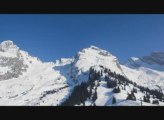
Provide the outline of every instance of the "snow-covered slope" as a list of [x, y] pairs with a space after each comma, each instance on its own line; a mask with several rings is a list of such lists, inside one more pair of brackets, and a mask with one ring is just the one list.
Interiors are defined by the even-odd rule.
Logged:
[[65, 77], [60, 75], [58, 71], [53, 70], [54, 64], [50, 62], [46, 63], [41, 62], [38, 58], [30, 56], [27, 52], [24, 51], [19, 49], [12, 41], [5, 41], [1, 43], [0, 48], [0, 101], [0, 105], [56, 105], [60, 103], [65, 97], [68, 94], [69, 88], [67, 84], [67, 81]]
[[[91, 46], [80, 51], [74, 56], [70, 58], [62, 58], [53, 62], [43, 62], [36, 57], [32, 57], [26, 52], [22, 50], [11, 41], [9, 40], [1, 43], [0, 46], [0, 105], [54, 105], [52, 106], [61, 105], [65, 105], [69, 104], [78, 105], [84, 105], [111, 106], [132, 105], [136, 106], [141, 105], [141, 99], [148, 94], [150, 95], [150, 103], [142, 101], [142, 105], [155, 105], [151, 103], [156, 100], [160, 100], [159, 105], [164, 105], [162, 100], [160, 91], [153, 91], [154, 89], [163, 90], [164, 93], [164, 52], [154, 52], [149, 56], [145, 56], [141, 58], [137, 58], [133, 57], [129, 59], [127, 63], [121, 65], [116, 57], [109, 52], [101, 49], [95, 46]], [[128, 94], [132, 92], [135, 87], [138, 93], [134, 93], [136, 100], [127, 99]], [[111, 84], [113, 80], [116, 82], [114, 87], [109, 87], [108, 85], [110, 80]], [[122, 90], [118, 93], [112, 92], [118, 87]], [[115, 103], [113, 103], [113, 98], [117, 99]], [[148, 87], [150, 89], [142, 88], [142, 86]], [[72, 95], [76, 94], [76, 96]]]
[[0, 76], [1, 80], [0, 89], [1, 89], [0, 94], [0, 105], [59, 105], [70, 93], [74, 86], [78, 85], [85, 81], [86, 83], [88, 80], [88, 76], [90, 67], [97, 65], [101, 65], [103, 66], [112, 68], [112, 70], [118, 73], [123, 74], [119, 64], [116, 57], [112, 55], [108, 52], [100, 49], [94, 46], [91, 46], [80, 51], [73, 57], [68, 59], [64, 58], [58, 60], [54, 63], [50, 62], [46, 63], [41, 62], [38, 58], [30, 56], [27, 52], [19, 49], [12, 41], [8, 40], [1, 43], [0, 49], [1, 47], [0, 56], [1, 59], [0, 64]]
[[132, 57], [124, 64], [127, 66], [133, 68], [144, 67], [160, 71], [164, 71], [164, 52], [153, 52], [148, 56], [144, 56], [140, 58]]
[[94, 66], [98, 66], [99, 65], [103, 66], [107, 68], [109, 68], [114, 72], [116, 72], [122, 75], [123, 75], [123, 72], [116, 57], [114, 56], [110, 53], [106, 51], [94, 46], [89, 46], [91, 47], [83, 49], [77, 53], [74, 57], [70, 58], [64, 58], [55, 61], [55, 70], [59, 70], [61, 73], [62, 74], [67, 77], [68, 81], [70, 79], [72, 79], [74, 83], [80, 84], [81, 82], [86, 81], [88, 80], [88, 76], [90, 67]]
[[[55, 66], [54, 69], [60, 71], [61, 74], [66, 77], [70, 85], [75, 86], [80, 85], [80, 83], [85, 82], [89, 82], [88, 75], [89, 77], [89, 71], [91, 67], [95, 67], [94, 68], [97, 72], [101, 72], [101, 67], [110, 69], [111, 71], [116, 73], [122, 75], [128, 79], [133, 81], [142, 86], [150, 87], [150, 89], [159, 89], [159, 85], [160, 86], [162, 87], [164, 82], [161, 80], [163, 74], [156, 70], [152, 70], [149, 68], [144, 67], [140, 67], [136, 69], [136, 66], [132, 67], [133, 66], [124, 65], [120, 65], [116, 57], [114, 56], [110, 53], [106, 51], [94, 46], [89, 46], [91, 47], [83, 49], [77, 53], [74, 57], [70, 58], [63, 58], [55, 62]], [[132, 101], [126, 100], [127, 94], [128, 91], [130, 93], [134, 86], [134, 85], [127, 86], [127, 89], [116, 95], [113, 94], [112, 89], [107, 88], [106, 86], [106, 82], [101, 77], [102, 81], [99, 84], [101, 85], [96, 88], [97, 90], [97, 99], [94, 103], [95, 104], [99, 106], [124, 105], [141, 105], [140, 100], [141, 97], [142, 99], [145, 93], [140, 92], [140, 89], [137, 90], [139, 91], [136, 95], [135, 93], [137, 101]], [[93, 102], [93, 101], [89, 99], [85, 101], [85, 105], [93, 105]], [[118, 103], [116, 104], [111, 104], [113, 96], [117, 98]], [[143, 102], [142, 104], [145, 105], [151, 105], [153, 104]], [[134, 60], [138, 60], [138, 58], [133, 58]], [[151, 80], [155, 80], [153, 84]], [[164, 103], [160, 103], [161, 106]], [[140, 77], [136, 76], [139, 75]]]
[[149, 55], [151, 56], [146, 56], [139, 58], [137, 58], [133, 57], [128, 60], [124, 65], [121, 65], [122, 68], [126, 76], [130, 79], [136, 82], [137, 84], [142, 85], [148, 87], [152, 89], [157, 89], [162, 88], [160, 89], [164, 90], [164, 57], [164, 53], [162, 52], [154, 52]]

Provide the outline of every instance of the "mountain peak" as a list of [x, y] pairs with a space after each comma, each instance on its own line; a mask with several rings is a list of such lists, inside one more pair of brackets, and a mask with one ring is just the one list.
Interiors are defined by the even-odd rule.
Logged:
[[130, 59], [134, 61], [136, 61], [140, 59], [136, 57], [135, 57], [131, 57]]
[[101, 48], [99, 48], [93, 45], [92, 44], [89, 48], [93, 49], [97, 49], [97, 50]]
[[[107, 51], [96, 46], [92, 45], [86, 49], [90, 49], [98, 51], [106, 51], [107, 53]], [[109, 52], [108, 51], [108, 53], [109, 53]]]
[[19, 47], [16, 46], [13, 42], [14, 41], [8, 40], [4, 41], [0, 44], [0, 57], [17, 57], [18, 51], [19, 51]]
[[9, 49], [14, 49], [18, 50], [20, 48], [14, 44], [13, 41], [9, 40], [5, 40], [7, 41], [3, 41], [0, 45], [0, 50], [3, 51], [7, 51]]
[[13, 44], [13, 41], [9, 40], [6, 40], [1, 43], [2, 44]]
[[132, 57], [129, 59], [128, 60], [125, 64], [126, 66], [134, 68], [144, 67], [153, 69], [163, 71], [164, 69], [164, 52], [153, 52], [149, 54], [149, 55], [138, 58]]
[[116, 57], [109, 52], [105, 50], [99, 48], [95, 46], [91, 45], [90, 47], [86, 48], [83, 49], [76, 54], [74, 58], [74, 64], [75, 68], [79, 68], [80, 71], [81, 69], [82, 73], [84, 73], [89, 70], [90, 67], [95, 66], [100, 66], [100, 65], [104, 67], [109, 68], [113, 71], [117, 71], [117, 73], [122, 74], [123, 74], [117, 58], [118, 57]]
[[156, 52], [152, 52], [150, 55], [150, 56], [158, 58], [164, 58], [164, 52], [160, 52], [154, 51]]
[[153, 52], [148, 56], [144, 56], [141, 58], [140, 59], [144, 62], [149, 64], [153, 64], [164, 65], [164, 52]]
[[98, 54], [105, 57], [106, 55], [106, 57], [109, 56], [113, 56], [111, 53], [105, 50], [100, 48], [93, 45], [90, 46], [90, 47], [82, 49], [82, 50], [78, 52], [78, 55], [90, 53], [93, 53], [90, 55], [93, 55], [96, 54], [94, 55]]

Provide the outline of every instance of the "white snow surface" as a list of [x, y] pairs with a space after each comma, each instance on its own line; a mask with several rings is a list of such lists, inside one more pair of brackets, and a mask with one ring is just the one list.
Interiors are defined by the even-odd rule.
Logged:
[[8, 40], [3, 42], [0, 44], [0, 56], [3, 57], [1, 56], [6, 57], [16, 57], [17, 53], [19, 49], [20, 48], [15, 45], [14, 44], [11, 40]]
[[8, 67], [4, 67], [0, 66], [0, 75], [2, 75], [6, 73], [8, 72], [6, 71], [10, 71], [10, 68]]
[[121, 65], [122, 70], [123, 69], [125, 76], [129, 78], [131, 80], [135, 82], [139, 85], [141, 85], [147, 87], [151, 89], [162, 89], [164, 92], [164, 65], [160, 65], [156, 63], [152, 64], [148, 64], [146, 61], [144, 62], [138, 58], [133, 57], [129, 59], [125, 64]]
[[[110, 71], [116, 72], [119, 74], [123, 75], [123, 72], [116, 57], [114, 56], [110, 53], [106, 51], [92, 45], [88, 48], [83, 49], [77, 53], [74, 57], [70, 58], [64, 58], [55, 61], [55, 65], [54, 69], [57, 70], [59, 70], [62, 75], [66, 77], [69, 82], [71, 82], [73, 81], [73, 84], [79, 84], [82, 82], [87, 82], [88, 80], [88, 76], [90, 67], [95, 66], [97, 66], [101, 65], [107, 68], [109, 68], [112, 70]], [[100, 67], [96, 67], [98, 68]], [[71, 78], [72, 80], [70, 80]]]
[[[1, 44], [1, 48], [2, 48], [6, 51], [1, 51], [1, 52], [6, 55], [4, 56], [10, 58], [17, 57], [17, 53], [20, 53], [21, 58], [26, 66], [27, 64], [28, 66], [27, 71], [25, 72], [17, 78], [13, 78], [8, 80], [0, 81], [0, 105], [19, 105], [24, 106], [35, 105], [57, 105], [61, 103], [61, 101], [65, 99], [69, 92], [69, 87], [67, 83], [67, 79], [63, 76], [61, 76], [60, 72], [53, 69], [54, 65], [54, 63], [50, 62], [45, 63], [41, 62], [38, 58], [30, 56], [27, 52], [17, 49], [18, 47], [11, 42], [12, 41], [7, 41], [2, 43]], [[1, 68], [0, 73], [4, 74], [7, 70], [11, 71], [6, 67], [0, 67]], [[50, 94], [46, 94], [46, 91], [50, 91]], [[0, 54], [0, 58], [1, 57], [5, 55]], [[6, 48], [8, 44], [10, 47]]]
[[[28, 66], [27, 70], [23, 72], [18, 77], [0, 81], [0, 105], [5, 105], [35, 106], [44, 105], [53, 106], [60, 105], [71, 93], [72, 88], [82, 82], [87, 82], [88, 80], [89, 71], [90, 67], [95, 66], [96, 71], [100, 71], [100, 65], [111, 70], [111, 71], [125, 76], [139, 85], [145, 86], [151, 89], [162, 88], [160, 89], [164, 90], [164, 67], [160, 65], [155, 64], [149, 65], [140, 61], [139, 58], [133, 57], [129, 63], [122, 65], [120, 65], [117, 58], [107, 51], [101, 49], [92, 45], [88, 48], [83, 49], [71, 58], [62, 58], [53, 62], [43, 62], [37, 58], [31, 56], [26, 52], [18, 48], [12, 41], [8, 40], [1, 43], [0, 46], [0, 57], [12, 58], [16, 58], [19, 56], [23, 63]], [[106, 87], [105, 81], [101, 81], [100, 85], [97, 89], [98, 98], [95, 102], [97, 106], [123, 106], [121, 105], [130, 106], [140, 106], [140, 102], [139, 99], [144, 95], [140, 92], [136, 93], [137, 101], [126, 100], [127, 94], [133, 87], [129, 86], [126, 91], [122, 90], [121, 93], [113, 94], [112, 90]], [[12, 70], [7, 66], [0, 66], [0, 76]], [[112, 104], [112, 99], [114, 95], [117, 100], [117, 104]], [[86, 101], [86, 105], [90, 105], [90, 100]], [[153, 104], [143, 103], [143, 105], [151, 105]], [[159, 105], [163, 105], [162, 103]]]
[[[136, 97], [136, 101], [128, 100], [126, 100], [127, 96], [127, 93], [131, 93], [131, 90], [135, 87], [132, 85], [126, 86], [126, 90], [121, 89], [124, 87], [121, 85], [119, 86], [121, 91], [120, 93], [113, 93], [113, 88], [107, 88], [106, 82], [101, 80], [100, 85], [97, 89], [97, 100], [95, 102], [96, 106], [159, 106], [164, 106], [164, 103], [160, 102], [159, 101], [159, 105], [154, 104], [150, 104], [152, 103], [152, 99], [150, 99], [151, 101], [151, 103], [143, 102], [143, 98], [144, 94], [138, 89], [137, 88], [137, 93], [134, 93]], [[112, 104], [113, 97], [117, 98], [116, 99], [116, 103], [114, 104]], [[141, 104], [141, 98], [142, 100], [142, 105]]]

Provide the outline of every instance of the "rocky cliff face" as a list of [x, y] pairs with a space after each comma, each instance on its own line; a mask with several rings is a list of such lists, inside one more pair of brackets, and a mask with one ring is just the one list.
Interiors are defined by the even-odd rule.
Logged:
[[151, 65], [155, 64], [160, 65], [164, 65], [164, 52], [152, 52], [149, 56], [145, 56], [141, 58], [142, 61], [146, 63]]
[[13, 78], [17, 78], [21, 75], [22, 75], [23, 71], [24, 73], [28, 67], [28, 65], [24, 63], [23, 59], [26, 59], [24, 58], [23, 58], [22, 54], [18, 47], [11, 41], [5, 41], [0, 44], [0, 80], [7, 80]]

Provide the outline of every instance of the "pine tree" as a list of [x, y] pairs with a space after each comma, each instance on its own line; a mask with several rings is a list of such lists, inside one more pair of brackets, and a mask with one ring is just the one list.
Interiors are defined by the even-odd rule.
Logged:
[[107, 80], [107, 87], [110, 88], [114, 88], [117, 84], [118, 83], [114, 80]]
[[103, 76], [103, 71], [101, 69], [101, 76]]
[[113, 90], [114, 93], [120, 93], [120, 88], [119, 87], [115, 87]]
[[147, 102], [146, 96], [144, 96], [143, 99], [144, 102]]
[[143, 101], [146, 102], [150, 103], [150, 97], [148, 93], [145, 93], [147, 94], [143, 97]]
[[129, 93], [126, 99], [128, 100], [132, 100], [136, 101], [136, 98], [133, 92], [132, 91], [130, 95]]
[[106, 67], [104, 71], [106, 74], [108, 71]]
[[135, 93], [137, 93], [137, 89], [135, 88], [134, 87], [132, 91]]
[[97, 90], [95, 88], [95, 91], [93, 95], [92, 99], [94, 102], [97, 98]]
[[115, 104], [116, 103], [116, 99], [117, 98], [113, 97], [112, 102], [112, 104]]
[[153, 100], [152, 104], [159, 104], [159, 101], [157, 100]]
[[126, 83], [127, 87], [129, 84], [127, 81]]
[[108, 76], [105, 76], [105, 81], [107, 82], [109, 80]]
[[124, 83], [124, 90], [126, 90], [126, 87]]
[[119, 79], [118, 84], [121, 85], [121, 81]]
[[155, 99], [155, 95], [153, 93], [153, 99]]
[[93, 106], [96, 106], [95, 102], [94, 104], [93, 102]]

